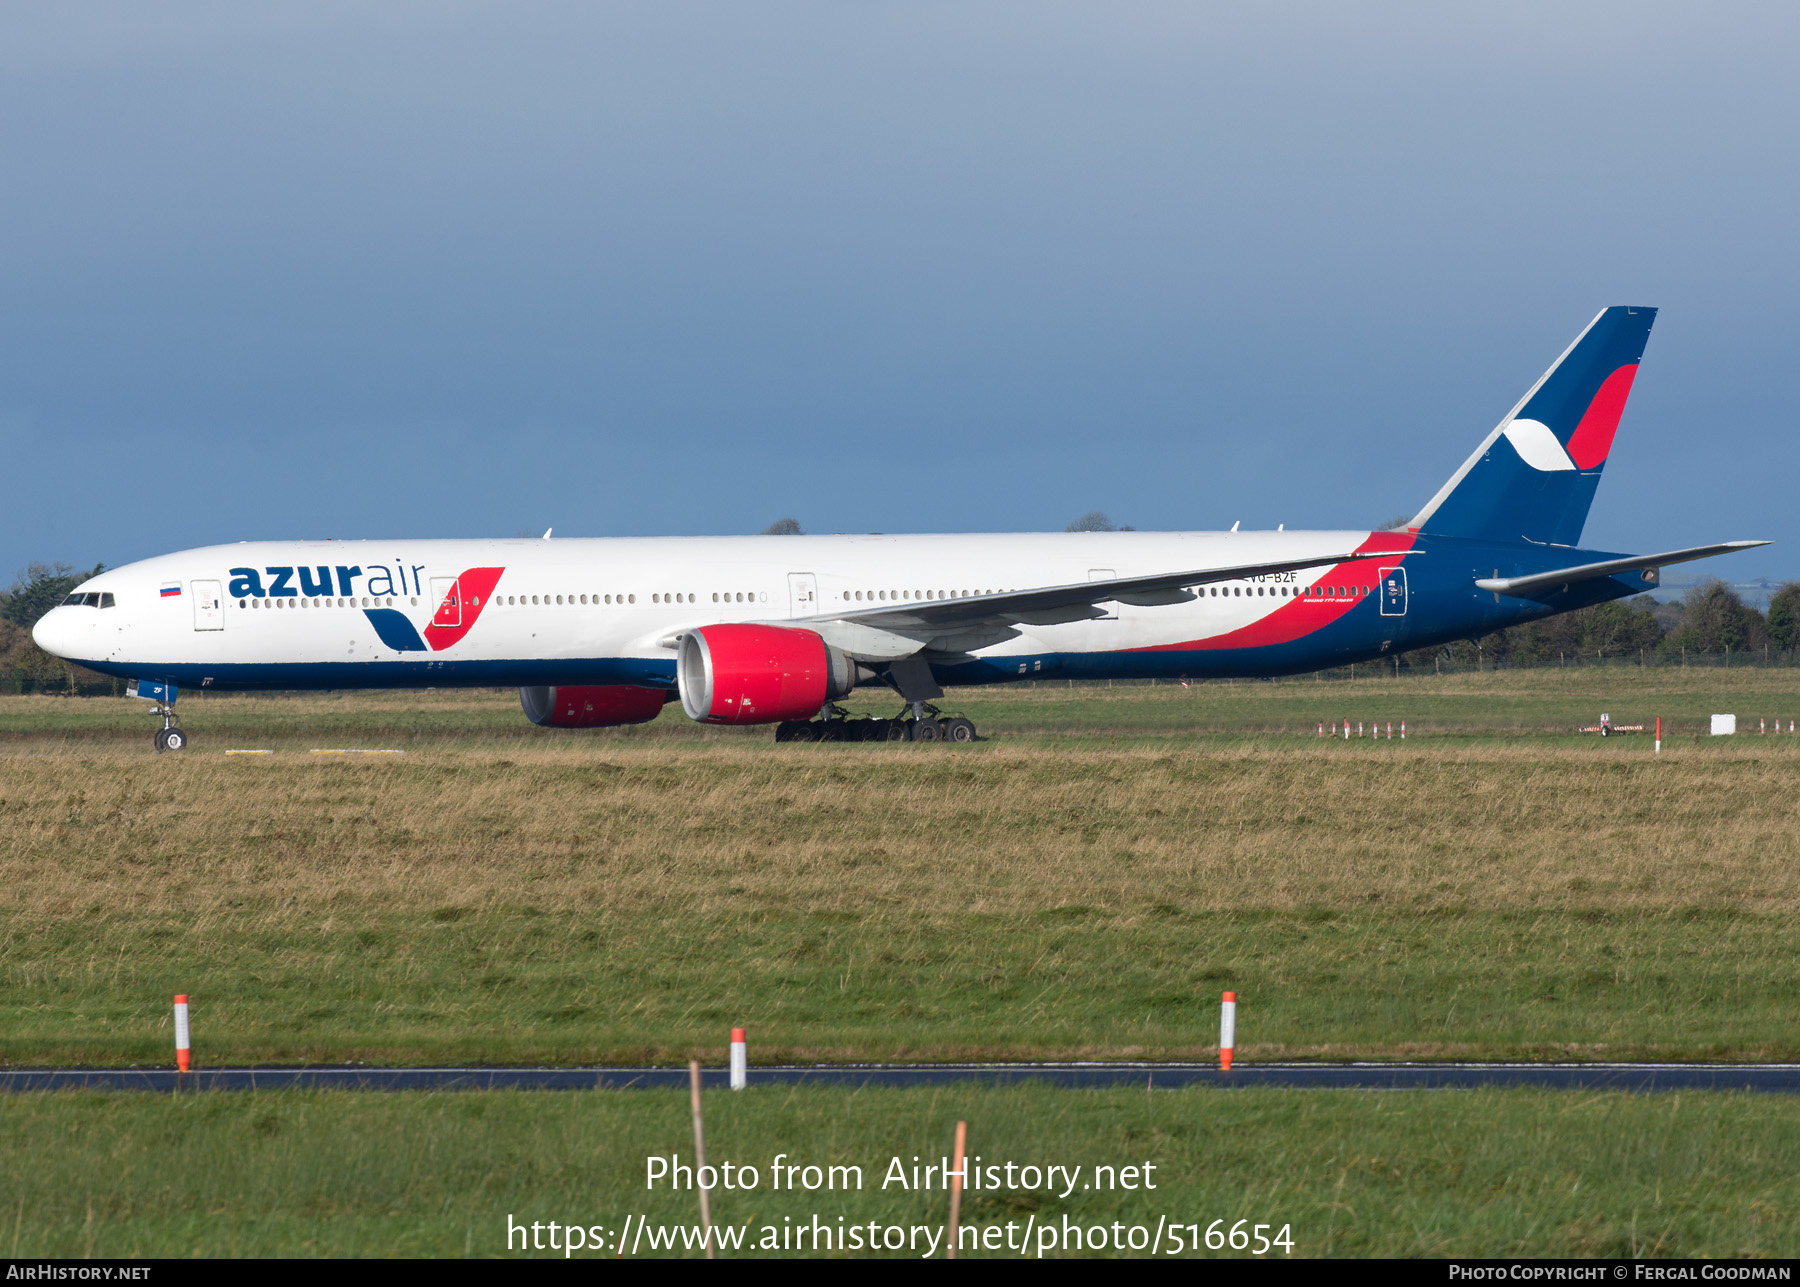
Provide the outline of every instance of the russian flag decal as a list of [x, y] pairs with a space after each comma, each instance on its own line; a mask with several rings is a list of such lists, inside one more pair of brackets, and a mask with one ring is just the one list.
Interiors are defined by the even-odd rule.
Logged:
[[162, 585], [160, 592], [160, 597], [164, 598], [175, 597], [181, 595], [181, 588], [180, 583], [171, 583]]

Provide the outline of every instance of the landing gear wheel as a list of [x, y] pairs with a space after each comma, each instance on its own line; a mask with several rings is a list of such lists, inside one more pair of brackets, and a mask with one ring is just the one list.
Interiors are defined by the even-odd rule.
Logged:
[[817, 726], [811, 721], [794, 721], [792, 727], [789, 740], [796, 743], [810, 743], [817, 740]]
[[170, 730], [165, 728], [157, 730], [153, 739], [155, 751], [160, 754], [165, 748], [165, 738]]
[[820, 742], [840, 742], [846, 740], [843, 721], [821, 721], [814, 724], [815, 736], [813, 740]]
[[963, 717], [954, 717], [944, 722], [942, 732], [945, 740], [956, 743], [969, 743], [976, 740], [976, 728], [972, 721]]
[[794, 729], [795, 721], [782, 721], [776, 725], [774, 740], [778, 743], [787, 742], [795, 740]]
[[187, 740], [183, 731], [178, 727], [171, 727], [161, 732], [161, 750], [173, 752], [183, 750], [187, 744]]
[[909, 725], [905, 721], [897, 719], [885, 721], [884, 741], [893, 742], [903, 742], [910, 741]]
[[914, 721], [911, 740], [918, 742], [936, 742], [942, 740], [942, 733], [934, 719]]

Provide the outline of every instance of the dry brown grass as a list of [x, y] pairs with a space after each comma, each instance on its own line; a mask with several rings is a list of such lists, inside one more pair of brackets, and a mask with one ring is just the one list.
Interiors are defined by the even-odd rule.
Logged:
[[811, 911], [1015, 912], [1077, 905], [1128, 914], [1161, 904], [1196, 910], [1459, 906], [1490, 911], [1572, 907], [1645, 912], [1697, 906], [1790, 914], [1800, 907], [1800, 866], [1792, 862], [1800, 747], [1771, 741], [1663, 754], [1497, 746], [1443, 750], [1426, 745], [1200, 751], [995, 749], [960, 755], [930, 748], [711, 746], [584, 747], [510, 752], [503, 761], [472, 751], [353, 761], [297, 756], [152, 758], [129, 752], [0, 760], [0, 884], [12, 913], [29, 918], [165, 911], [195, 917], [379, 907], [393, 912], [529, 904], [544, 910], [711, 913], [756, 907]]
[[[1680, 737], [1656, 759], [1646, 738], [1602, 741], [1556, 732], [1619, 677], [1575, 674], [1496, 680], [1485, 706], [1466, 678], [1379, 687], [1458, 730], [1390, 744], [1244, 732], [1291, 722], [1318, 699], [1302, 684], [986, 694], [995, 740], [971, 747], [782, 745], [673, 724], [598, 736], [531, 730], [505, 695], [478, 693], [201, 701], [186, 713], [198, 749], [153, 757], [136, 706], [20, 698], [0, 704], [9, 742], [0, 755], [0, 1060], [118, 1062], [166, 1059], [167, 994], [198, 993], [213, 1058], [558, 1061], [684, 1058], [734, 1023], [752, 1022], [760, 1057], [1204, 1056], [1220, 987], [1246, 995], [1246, 1055], [1795, 1057], [1800, 981], [1792, 929], [1800, 892], [1789, 840], [1800, 739]], [[1788, 674], [1686, 676], [1661, 672], [1645, 707], [1749, 710], [1792, 700]], [[368, 760], [311, 757], [305, 746], [388, 744], [407, 754]], [[220, 756], [230, 744], [277, 746], [270, 758]]]

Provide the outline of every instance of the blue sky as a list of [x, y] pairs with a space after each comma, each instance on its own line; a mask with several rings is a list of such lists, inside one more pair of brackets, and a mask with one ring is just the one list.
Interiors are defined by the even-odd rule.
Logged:
[[313, 3], [0, 6], [0, 438], [10, 482], [0, 514], [0, 572], [35, 559], [117, 563], [185, 546], [251, 538], [732, 533], [793, 514], [811, 531], [1044, 530], [1095, 507], [1142, 528], [1369, 526], [1420, 505], [1598, 308], [1619, 302], [1663, 309], [1584, 540], [1634, 551], [1752, 536], [1781, 544], [1731, 561], [1733, 577], [1800, 573], [1795, 281], [1800, 222], [1800, 10], [1779, 5], [891, 4]]

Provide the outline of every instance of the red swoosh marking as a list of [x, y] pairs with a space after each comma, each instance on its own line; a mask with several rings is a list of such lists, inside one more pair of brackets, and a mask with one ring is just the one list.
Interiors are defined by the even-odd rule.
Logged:
[[426, 642], [433, 651], [441, 651], [459, 642], [474, 625], [491, 597], [491, 593], [503, 573], [502, 567], [468, 569], [460, 576], [434, 614], [434, 618], [457, 619], [456, 608], [460, 599], [460, 625], [429, 625], [424, 632]]
[[[1198, 651], [1263, 647], [1292, 642], [1338, 620], [1356, 605], [1378, 598], [1378, 594], [1350, 597], [1291, 598], [1266, 616], [1227, 633], [1203, 639], [1122, 650], [1129, 652], [1156, 651]], [[1314, 583], [1335, 593], [1338, 588], [1368, 584], [1371, 573], [1379, 571], [1372, 560], [1334, 565]], [[1357, 547], [1356, 553], [1392, 550], [1398, 552], [1409, 550], [1417, 541], [1416, 533], [1381, 532], [1372, 534]], [[1400, 566], [1404, 553], [1391, 563], [1380, 566]]]
[[1568, 443], [1569, 454], [1579, 469], [1586, 470], [1603, 463], [1607, 458], [1638, 368], [1635, 363], [1617, 368], [1601, 385]]

